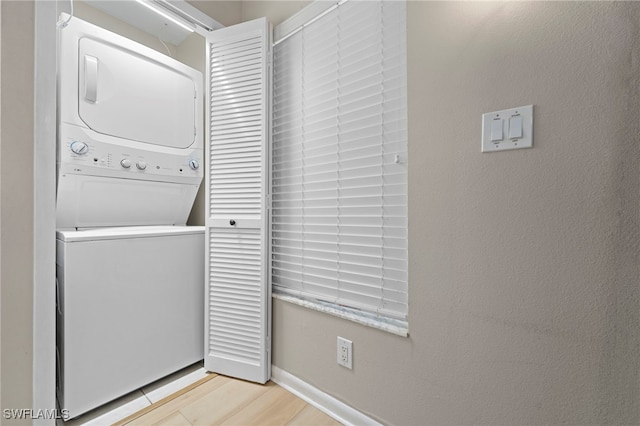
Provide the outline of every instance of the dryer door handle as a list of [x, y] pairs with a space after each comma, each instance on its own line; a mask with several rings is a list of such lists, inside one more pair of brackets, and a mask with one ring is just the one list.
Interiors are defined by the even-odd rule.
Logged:
[[85, 55], [85, 99], [90, 102], [95, 103], [97, 99], [98, 68], [98, 58], [89, 55]]

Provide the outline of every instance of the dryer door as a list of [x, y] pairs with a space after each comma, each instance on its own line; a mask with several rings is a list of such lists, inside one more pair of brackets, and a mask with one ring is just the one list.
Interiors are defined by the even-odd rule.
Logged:
[[195, 142], [196, 114], [196, 79], [201, 79], [200, 73], [185, 66], [170, 58], [160, 61], [144, 55], [144, 49], [137, 52], [112, 44], [105, 40], [100, 40], [88, 37], [83, 37], [79, 39], [78, 60], [79, 87], [78, 92], [78, 110], [81, 120], [90, 128], [98, 133], [136, 141], [177, 148], [187, 148]]

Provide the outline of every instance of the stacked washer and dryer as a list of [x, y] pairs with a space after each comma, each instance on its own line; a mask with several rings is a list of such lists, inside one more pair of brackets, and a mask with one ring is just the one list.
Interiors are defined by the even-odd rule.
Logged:
[[185, 226], [202, 179], [203, 133], [202, 76], [200, 72], [153, 50], [74, 17], [60, 32], [58, 92], [57, 273], [58, 306], [57, 313], [58, 396], [60, 407], [69, 410], [70, 417], [75, 417], [203, 358], [204, 227]]

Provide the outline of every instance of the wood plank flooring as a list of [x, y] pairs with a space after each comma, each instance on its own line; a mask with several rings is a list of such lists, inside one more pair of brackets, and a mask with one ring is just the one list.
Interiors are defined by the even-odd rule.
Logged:
[[205, 425], [261, 425], [331, 426], [340, 424], [319, 410], [272, 382], [262, 385], [213, 374], [208, 376], [186, 388], [118, 422], [115, 426], [148, 426], [153, 425], [176, 426]]

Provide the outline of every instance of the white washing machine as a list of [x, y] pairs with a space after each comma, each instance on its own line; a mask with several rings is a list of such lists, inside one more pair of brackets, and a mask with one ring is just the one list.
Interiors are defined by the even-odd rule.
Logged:
[[59, 403], [74, 417], [198, 361], [203, 358], [204, 264], [202, 249], [204, 242], [204, 227], [154, 227], [146, 226], [58, 232], [57, 239], [58, 312], [57, 323]]
[[60, 405], [74, 417], [203, 358], [204, 228], [185, 226], [202, 178], [203, 99], [201, 73], [158, 52], [74, 17], [59, 33], [57, 226], [58, 310], [58, 397]]

